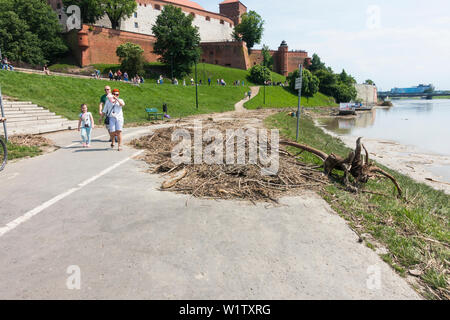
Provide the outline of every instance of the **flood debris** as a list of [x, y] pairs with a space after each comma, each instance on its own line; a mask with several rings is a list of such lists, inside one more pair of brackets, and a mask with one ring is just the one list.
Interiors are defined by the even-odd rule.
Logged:
[[[281, 141], [281, 145], [286, 145], [298, 148], [311, 153], [323, 160], [323, 167], [326, 175], [330, 175], [333, 170], [339, 170], [344, 172], [344, 184], [352, 191], [357, 192], [359, 186], [367, 183], [370, 178], [381, 176], [388, 178], [395, 186], [397, 190], [399, 199], [402, 197], [402, 190], [397, 181], [394, 177], [382, 169], [370, 162], [369, 154], [365, 146], [361, 143], [362, 137], [359, 137], [356, 142], [356, 146], [355, 150], [351, 151], [346, 158], [342, 158], [342, 157], [333, 153], [329, 155], [322, 151], [309, 146], [296, 143], [289, 141]], [[355, 185], [350, 185], [349, 180], [349, 173], [355, 180]], [[365, 157], [362, 156], [362, 148], [365, 152]]]
[[[177, 164], [172, 161], [172, 152], [178, 143], [172, 140], [172, 135], [179, 126], [157, 130], [154, 134], [133, 140], [130, 144], [136, 148], [145, 149], [146, 153], [141, 158], [151, 166], [150, 172], [160, 174], [165, 179], [160, 190], [178, 192], [196, 197], [218, 199], [234, 199], [247, 200], [254, 203], [260, 201], [273, 202], [278, 203], [279, 198], [283, 196], [298, 194], [305, 190], [314, 190], [318, 191], [329, 184], [329, 180], [318, 170], [308, 165], [297, 161], [293, 155], [280, 147], [278, 154], [278, 170], [273, 174], [268, 174], [265, 170], [267, 163], [263, 163], [259, 157], [255, 163], [249, 163], [249, 145], [247, 140], [245, 155], [246, 159], [245, 164], [194, 164], [194, 162]], [[226, 136], [225, 130], [237, 125], [230, 121], [219, 123], [211, 123], [213, 127], [217, 129]], [[237, 159], [237, 139], [233, 139], [233, 147], [235, 159]], [[225, 139], [222, 146], [226, 148], [230, 143], [230, 139]], [[203, 149], [212, 143], [203, 142]], [[191, 156], [194, 157], [195, 149], [192, 145]], [[259, 140], [257, 144], [258, 149], [262, 147]], [[269, 143], [267, 153], [272, 152]], [[188, 131], [192, 134], [194, 129], [190, 128]]]

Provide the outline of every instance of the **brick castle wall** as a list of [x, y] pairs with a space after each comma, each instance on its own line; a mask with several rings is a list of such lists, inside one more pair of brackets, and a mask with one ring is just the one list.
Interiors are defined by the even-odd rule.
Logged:
[[[118, 64], [119, 60], [115, 53], [118, 46], [127, 42], [131, 42], [140, 45], [144, 51], [144, 59], [149, 62], [154, 62], [158, 61], [159, 56], [153, 53], [154, 44], [157, 40], [154, 36], [87, 25], [83, 25], [81, 31], [73, 30], [66, 34], [66, 40], [80, 66], [85, 66], [102, 63], [109, 64]], [[252, 50], [249, 56], [245, 42], [229, 41], [231, 42], [206, 42], [200, 44], [202, 51], [201, 62], [246, 70], [257, 64], [261, 64], [263, 59], [261, 50]], [[310, 60], [306, 52], [302, 51], [288, 51], [286, 46], [281, 46], [278, 51], [273, 50], [269, 51], [274, 58], [274, 71], [287, 76], [291, 72], [297, 69], [299, 64], [308, 65]]]

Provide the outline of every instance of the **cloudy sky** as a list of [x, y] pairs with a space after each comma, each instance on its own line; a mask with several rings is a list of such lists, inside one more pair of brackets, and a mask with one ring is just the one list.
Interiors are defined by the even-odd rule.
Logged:
[[[392, 87], [403, 87], [432, 83], [439, 89], [450, 89], [450, 0], [344, 0], [318, 0], [314, 1], [286, 0], [269, 1], [255, 0], [241, 0], [251, 10], [256, 10], [265, 20], [265, 30], [262, 43], [276, 49], [282, 40], [286, 40], [290, 49], [304, 49], [311, 55], [316, 52], [327, 65], [338, 71], [344, 69], [355, 77], [358, 83], [370, 78], [375, 81], [380, 90], [388, 90]], [[219, 0], [196, 0], [206, 9], [217, 12]]]

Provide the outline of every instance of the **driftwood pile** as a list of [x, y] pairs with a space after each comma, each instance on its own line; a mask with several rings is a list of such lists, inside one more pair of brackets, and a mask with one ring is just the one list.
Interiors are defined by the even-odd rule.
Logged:
[[171, 141], [172, 133], [176, 128], [159, 129], [152, 135], [133, 140], [131, 143], [134, 147], [148, 150], [143, 157], [146, 162], [152, 166], [151, 172], [162, 174], [166, 180], [162, 184], [161, 189], [187, 194], [197, 197], [219, 199], [240, 199], [252, 201], [269, 201], [278, 202], [279, 197], [297, 193], [301, 190], [318, 190], [329, 183], [328, 179], [320, 172], [314, 168], [296, 161], [292, 155], [281, 149], [279, 153], [279, 170], [277, 175], [262, 175], [262, 165], [259, 161], [255, 164], [233, 165], [184, 164], [176, 165], [172, 162], [171, 152], [177, 143]]
[[[131, 143], [134, 147], [147, 150], [143, 157], [146, 162], [151, 166], [151, 172], [161, 174], [165, 179], [161, 186], [162, 190], [172, 191], [187, 194], [196, 197], [219, 199], [241, 199], [253, 201], [271, 201], [278, 202], [279, 197], [297, 193], [302, 190], [320, 190], [325, 186], [331, 183], [328, 177], [334, 169], [344, 171], [344, 184], [348, 190], [355, 192], [361, 191], [361, 185], [367, 183], [370, 178], [383, 176], [389, 178], [394, 184], [398, 192], [398, 196], [402, 197], [402, 191], [395, 178], [369, 161], [369, 155], [365, 147], [361, 143], [361, 138], [357, 139], [356, 148], [345, 159], [335, 154], [328, 154], [312, 147], [288, 141], [280, 141], [279, 160], [279, 169], [276, 175], [262, 175], [262, 165], [259, 161], [255, 164], [236, 165], [194, 164], [184, 164], [176, 165], [172, 160], [172, 150], [179, 142], [172, 142], [172, 133], [177, 127], [158, 130], [152, 135], [133, 140]], [[299, 161], [296, 157], [281, 147], [284, 146], [292, 146], [311, 153], [323, 160], [324, 174], [317, 169], [321, 167], [307, 165]], [[224, 130], [231, 125], [227, 124], [223, 126], [216, 125]], [[365, 157], [360, 156], [363, 148], [366, 152]], [[354, 178], [354, 182], [350, 183], [349, 178], [350, 174]], [[188, 129], [192, 133], [193, 129]], [[193, 158], [194, 151], [191, 152]]]

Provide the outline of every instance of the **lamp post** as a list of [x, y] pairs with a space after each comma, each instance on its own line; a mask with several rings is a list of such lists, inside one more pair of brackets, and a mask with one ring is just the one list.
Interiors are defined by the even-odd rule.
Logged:
[[197, 58], [195, 58], [195, 78], [196, 100], [196, 108], [198, 111], [198, 92], [197, 75]]
[[266, 103], [266, 76], [265, 78], [266, 74], [266, 58], [265, 60], [266, 55], [264, 53], [263, 57], [264, 73], [263, 71], [264, 77], [263, 75], [264, 79], [264, 106]]

